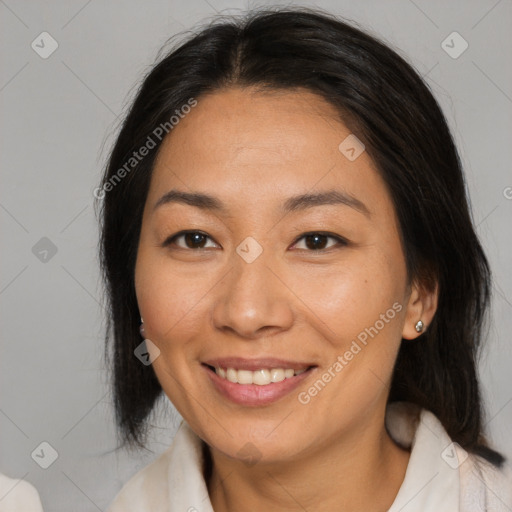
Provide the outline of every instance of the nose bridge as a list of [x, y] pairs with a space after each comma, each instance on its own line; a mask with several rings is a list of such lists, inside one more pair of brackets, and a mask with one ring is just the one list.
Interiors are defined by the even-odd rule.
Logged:
[[263, 328], [273, 327], [277, 329], [288, 328], [293, 318], [289, 295], [283, 284], [275, 274], [279, 273], [277, 267], [273, 272], [271, 267], [276, 267], [276, 257], [253, 237], [247, 237], [236, 248], [231, 257], [231, 270], [222, 281], [220, 294], [215, 302], [213, 315], [215, 326], [221, 329], [229, 328], [244, 337], [251, 337]]

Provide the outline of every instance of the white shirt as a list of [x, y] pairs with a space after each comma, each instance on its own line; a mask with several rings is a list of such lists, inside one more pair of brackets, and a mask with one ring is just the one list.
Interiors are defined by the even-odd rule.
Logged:
[[14, 479], [0, 473], [0, 512], [43, 512], [43, 510], [39, 495], [35, 487], [27, 481], [20, 479]]
[[[412, 449], [404, 480], [389, 512], [512, 512], [512, 469], [508, 466], [499, 470], [480, 458], [469, 454], [451, 440], [440, 422], [431, 412], [425, 410], [419, 411], [419, 422], [416, 407], [405, 403], [396, 403], [388, 406], [386, 424], [391, 437], [398, 443]], [[111, 504], [107, 512], [213, 512], [202, 470], [202, 441], [192, 430], [186, 421], [182, 420], [170, 447], [154, 461], [133, 476], [124, 486]]]

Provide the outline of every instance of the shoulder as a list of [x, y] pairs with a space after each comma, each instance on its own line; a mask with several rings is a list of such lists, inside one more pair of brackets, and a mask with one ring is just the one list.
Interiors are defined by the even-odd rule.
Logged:
[[164, 492], [168, 475], [170, 447], [165, 452], [130, 478], [123, 486], [107, 510], [107, 512], [139, 512], [147, 510], [151, 510], [155, 512], [162, 510], [166, 510], [166, 497]]
[[[394, 510], [399, 510], [413, 499], [417, 506], [423, 497], [417, 495], [417, 482], [430, 482], [424, 489], [425, 501], [423, 510], [427, 510], [446, 511], [459, 510], [463, 512], [471, 512], [487, 510], [495, 512], [512, 512], [512, 471], [510, 463], [505, 462], [501, 469], [479, 456], [468, 452], [450, 438], [440, 421], [432, 412], [404, 402], [399, 402], [388, 405], [386, 423], [391, 437], [401, 446], [412, 451], [404, 482], [397, 498], [397, 503]], [[433, 473], [436, 477], [428, 480]]]
[[124, 485], [106, 512], [168, 512], [172, 510], [186, 510], [200, 497], [199, 502], [208, 492], [202, 474], [202, 463], [201, 440], [191, 429], [183, 419], [169, 448], [156, 459], [137, 473]]
[[469, 504], [474, 500], [475, 488], [480, 488], [483, 496], [485, 496], [485, 505], [488, 510], [499, 512], [503, 512], [512, 510], [512, 469], [506, 460], [501, 467], [497, 467], [486, 460], [478, 456], [470, 455], [467, 461], [462, 464], [460, 468], [461, 476], [461, 499]]
[[34, 486], [28, 482], [24, 480], [10, 478], [5, 475], [0, 473], [0, 494], [1, 498], [0, 509], [6, 512], [43, 512], [42, 506], [38, 492]]

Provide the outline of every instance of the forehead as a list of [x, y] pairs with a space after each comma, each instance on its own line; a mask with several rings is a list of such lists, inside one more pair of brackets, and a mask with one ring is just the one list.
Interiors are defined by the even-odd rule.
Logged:
[[362, 199], [366, 198], [374, 204], [380, 200], [389, 201], [380, 175], [376, 172], [372, 161], [365, 151], [352, 162], [340, 149], [340, 144], [352, 134], [342, 121], [336, 109], [319, 96], [308, 91], [258, 91], [254, 89], [233, 88], [222, 90], [197, 98], [197, 106], [180, 120], [163, 142], [154, 167], [148, 200], [154, 202], [169, 189], [176, 188], [206, 191], [240, 204], [281, 200], [285, 197], [309, 191], [336, 187]]
[[323, 131], [336, 131], [336, 138], [340, 136], [340, 130], [350, 133], [339, 121], [339, 116], [332, 106], [316, 95], [307, 91], [259, 91], [253, 88], [229, 88], [199, 97], [197, 106], [176, 125], [164, 142], [161, 150], [162, 154], [170, 152], [177, 158], [177, 152], [185, 146], [196, 151], [202, 160], [216, 160], [217, 155], [244, 158], [245, 153], [252, 153], [251, 157], [277, 162], [276, 157], [293, 161], [306, 149], [310, 151], [314, 148], [324, 153], [332, 141], [326, 139], [324, 144], [319, 144], [321, 136], [316, 136], [319, 126]]

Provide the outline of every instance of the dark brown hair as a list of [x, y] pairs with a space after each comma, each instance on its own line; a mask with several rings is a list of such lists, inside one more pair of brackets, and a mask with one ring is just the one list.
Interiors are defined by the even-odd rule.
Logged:
[[396, 363], [388, 401], [409, 401], [435, 413], [452, 439], [466, 449], [500, 465], [504, 457], [489, 448], [483, 434], [482, 409], [476, 366], [490, 294], [490, 269], [472, 223], [461, 164], [445, 118], [431, 91], [413, 67], [387, 45], [349, 23], [317, 10], [296, 8], [259, 11], [215, 21], [171, 50], [145, 76], [121, 128], [111, 154], [101, 184], [101, 264], [107, 291], [109, 310], [106, 353], [112, 372], [113, 393], [118, 430], [124, 444], [143, 446], [147, 430], [147, 420], [162, 390], [151, 366], [144, 366], [133, 354], [139, 343], [139, 314], [134, 285], [134, 271], [143, 210], [159, 144], [119, 179], [119, 171], [159, 125], [167, 124], [172, 115], [191, 99], [230, 86], [279, 90], [306, 89], [322, 97], [337, 109], [343, 122], [363, 143], [389, 189], [399, 221], [409, 277], [428, 286], [439, 284], [439, 307], [429, 328], [415, 341], [403, 341]]

